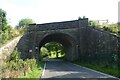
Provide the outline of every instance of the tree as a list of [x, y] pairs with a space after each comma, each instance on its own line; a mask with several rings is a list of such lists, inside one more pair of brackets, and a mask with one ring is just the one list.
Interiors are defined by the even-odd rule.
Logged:
[[6, 28], [7, 30], [7, 25], [6, 12], [4, 10], [0, 9], [0, 30], [1, 30], [5, 32]]
[[42, 57], [45, 57], [49, 55], [48, 49], [44, 47], [41, 47], [40, 52]]
[[35, 22], [33, 20], [29, 18], [24, 18], [26, 19], [21, 19], [19, 22], [19, 26], [17, 27], [25, 27], [29, 25], [29, 24], [33, 24]]
[[[55, 42], [48, 42], [50, 43], [46, 43], [44, 47], [48, 49], [49, 53], [54, 52], [55, 52], [56, 56], [57, 59], [58, 57], [59, 52], [62, 56], [64, 53], [63, 45], [59, 43]], [[51, 55], [51, 54], [50, 53], [50, 55]]]

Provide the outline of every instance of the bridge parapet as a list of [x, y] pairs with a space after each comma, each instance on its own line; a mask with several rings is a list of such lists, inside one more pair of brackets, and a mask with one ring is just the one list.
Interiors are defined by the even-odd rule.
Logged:
[[[49, 23], [41, 24], [30, 24], [28, 28], [29, 31], [41, 31], [52, 30], [65, 29], [79, 28], [79, 25], [81, 28], [81, 26], [85, 27], [83, 26], [88, 26], [88, 19], [86, 18], [84, 19], [74, 20], [70, 21], [58, 22]], [[86, 23], [87, 23], [87, 24], [86, 25]]]

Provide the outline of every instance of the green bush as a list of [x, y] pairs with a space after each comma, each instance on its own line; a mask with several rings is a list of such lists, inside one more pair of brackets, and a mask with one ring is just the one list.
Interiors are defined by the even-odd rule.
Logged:
[[12, 61], [12, 60], [16, 62], [17, 61], [18, 62], [20, 58], [20, 52], [18, 52], [17, 47], [12, 53], [10, 56], [10, 61]]
[[21, 35], [20, 31], [22, 30], [16, 29], [9, 29], [11, 30], [1, 31], [0, 34], [1, 32], [0, 37], [0, 41], [1, 45], [2, 45], [15, 38], [16, 37], [20, 36]]
[[120, 30], [119, 26], [120, 28], [120, 23], [116, 24], [118, 23], [114, 24], [110, 24], [106, 23], [100, 24], [96, 21], [89, 21], [89, 25], [93, 27], [96, 27], [102, 30], [107, 31], [113, 33], [117, 35], [119, 35]]
[[42, 57], [42, 58], [48, 56], [49, 54], [48, 50], [46, 49], [48, 48], [42, 47], [41, 46], [40, 53]]
[[26, 62], [26, 67], [31, 69], [32, 71], [37, 65], [36, 64], [36, 60], [34, 59], [28, 59], [24, 62]]
[[[6, 59], [6, 64], [2, 67], [1, 71], [4, 73], [6, 73], [4, 72], [8, 70], [12, 72], [10, 73], [14, 72], [12, 73], [16, 72], [20, 73], [20, 70], [23, 74], [24, 73], [25, 76], [27, 72], [28, 73], [32, 71], [33, 69], [37, 67], [37, 64], [36, 59], [27, 59], [23, 61], [20, 57], [20, 51], [19, 53], [17, 49], [15, 49], [11, 54], [8, 59], [7, 61]], [[19, 76], [17, 75], [19, 74], [15, 74], [11, 76], [9, 74], [9, 77], [14, 77]], [[20, 76], [20, 74], [19, 75]]]

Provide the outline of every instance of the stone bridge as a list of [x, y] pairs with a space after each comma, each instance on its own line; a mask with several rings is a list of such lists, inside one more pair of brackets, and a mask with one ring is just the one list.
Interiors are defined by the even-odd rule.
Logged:
[[86, 18], [84, 19], [80, 19], [71, 21], [57, 22], [42, 24], [30, 24], [26, 33], [20, 40], [17, 47], [21, 52], [21, 57], [24, 59], [28, 58], [32, 58], [34, 57], [38, 59], [40, 59], [40, 48], [45, 44], [49, 42], [58, 42], [62, 44], [63, 45], [66, 52], [66, 59], [72, 61], [77, 59], [84, 58], [86, 54], [88, 56], [87, 58], [91, 56], [92, 55], [94, 55], [99, 58], [99, 55], [109, 54], [116, 53], [116, 55], [119, 51], [119, 37], [116, 36], [108, 32], [99, 30], [99, 29], [88, 26], [88, 19]]

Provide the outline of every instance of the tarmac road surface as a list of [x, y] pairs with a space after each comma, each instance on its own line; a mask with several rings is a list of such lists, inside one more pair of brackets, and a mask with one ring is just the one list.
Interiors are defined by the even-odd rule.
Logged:
[[88, 68], [84, 67], [68, 62], [56, 59], [47, 59], [46, 61], [45, 59], [45, 63], [43, 73], [40, 80], [119, 80], [119, 79], [110, 75], [99, 72]]

